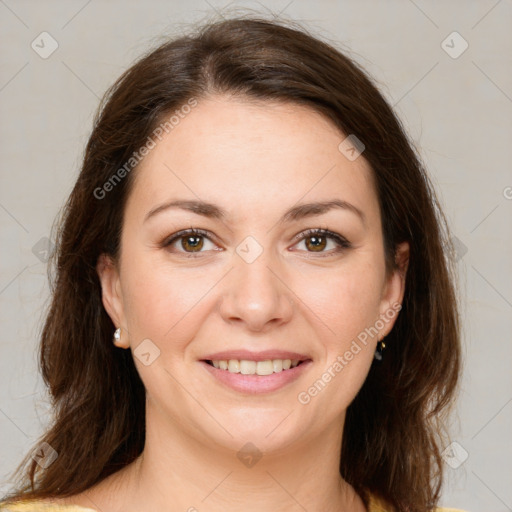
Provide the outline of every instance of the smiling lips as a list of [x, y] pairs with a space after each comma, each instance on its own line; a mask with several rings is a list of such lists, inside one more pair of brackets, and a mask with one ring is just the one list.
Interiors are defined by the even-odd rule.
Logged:
[[298, 359], [278, 359], [258, 361], [243, 359], [241, 360], [233, 359], [227, 360], [219, 360], [207, 361], [216, 368], [228, 371], [231, 373], [240, 373], [246, 375], [258, 375], [263, 376], [281, 372], [281, 371], [296, 367], [301, 361]]
[[[292, 359], [298, 364], [293, 368], [291, 358], [284, 359], [276, 358], [257, 361], [250, 359], [211, 359], [199, 361], [203, 367], [217, 382], [237, 392], [252, 395], [277, 391], [298, 379], [314, 362], [310, 359]], [[220, 369], [221, 360], [223, 365], [228, 367], [224, 370]], [[214, 366], [214, 362], [219, 364], [219, 369]], [[274, 372], [274, 363], [276, 368]]]
[[227, 351], [211, 354], [200, 360], [214, 377], [233, 389], [242, 392], [257, 393], [273, 391], [296, 379], [302, 372], [313, 361], [306, 355], [294, 352], [270, 350], [259, 352], [252, 352], [244, 350]]

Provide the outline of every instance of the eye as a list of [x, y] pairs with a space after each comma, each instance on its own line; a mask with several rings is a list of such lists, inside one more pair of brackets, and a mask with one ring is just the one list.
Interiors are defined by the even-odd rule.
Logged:
[[209, 236], [209, 233], [203, 230], [194, 228], [180, 231], [176, 233], [162, 243], [162, 246], [167, 248], [172, 247], [178, 252], [187, 253], [191, 255], [209, 250], [219, 250], [217, 246], [212, 242]]
[[[310, 229], [295, 236], [299, 241], [297, 245], [304, 243], [307, 252], [321, 253], [322, 256], [340, 252], [351, 247], [350, 241], [338, 234], [325, 229], [316, 228], [314, 229]], [[331, 246], [330, 250], [324, 250], [329, 248], [329, 242], [331, 242]]]
[[[315, 228], [317, 229], [310, 229], [295, 236], [299, 241], [296, 245], [304, 243], [307, 252], [312, 253], [319, 253], [320, 256], [328, 256], [342, 251], [351, 247], [350, 242], [340, 235], [325, 229]], [[209, 250], [223, 250], [213, 243], [208, 232], [197, 228], [191, 228], [186, 230], [181, 230], [165, 240], [161, 245], [166, 248], [173, 248], [175, 252], [187, 254], [190, 257]], [[331, 246], [329, 249], [329, 242]]]

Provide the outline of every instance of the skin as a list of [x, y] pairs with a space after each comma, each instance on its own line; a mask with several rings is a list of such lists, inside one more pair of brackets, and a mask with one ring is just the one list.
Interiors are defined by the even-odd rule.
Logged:
[[[87, 491], [66, 501], [106, 511], [171, 510], [245, 511], [365, 511], [362, 500], [338, 473], [345, 411], [361, 387], [372, 364], [377, 341], [390, 333], [396, 314], [325, 387], [304, 406], [297, 399], [299, 393], [308, 390], [366, 328], [371, 326], [403, 298], [409, 247], [404, 243], [397, 249], [398, 270], [386, 274], [380, 213], [370, 167], [363, 155], [351, 162], [337, 147], [345, 137], [331, 122], [309, 108], [290, 104], [264, 103], [223, 96], [205, 98], [150, 152], [139, 167], [125, 210], [120, 259], [116, 263], [103, 254], [98, 263], [105, 307], [116, 327], [123, 328], [119, 348], [133, 350], [148, 338], [161, 353], [148, 367], [133, 357], [147, 392], [146, 446], [138, 460]], [[307, 354], [314, 362], [299, 378], [277, 391], [256, 395], [238, 393], [218, 382], [197, 362], [210, 352], [241, 348], [252, 350], [283, 349]], [[335, 208], [321, 214], [283, 223], [278, 222], [284, 212], [298, 203], [342, 199], [364, 213], [364, 220], [348, 209]], [[158, 205], [174, 199], [204, 200], [224, 208], [228, 214], [222, 221], [177, 208], [166, 209], [144, 222], [145, 215]], [[190, 257], [180, 239], [167, 248], [161, 243], [176, 232], [193, 227], [211, 232], [212, 241], [204, 237], [202, 250]], [[352, 245], [339, 251], [331, 238], [319, 253], [308, 238], [298, 241], [293, 237], [310, 228], [326, 228], [345, 237]], [[264, 251], [250, 264], [235, 251], [248, 235], [254, 238]], [[237, 452], [250, 441], [264, 456], [249, 469], [237, 457]]]

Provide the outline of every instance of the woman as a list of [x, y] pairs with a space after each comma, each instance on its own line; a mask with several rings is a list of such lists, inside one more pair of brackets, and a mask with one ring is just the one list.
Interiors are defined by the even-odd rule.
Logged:
[[42, 335], [41, 370], [54, 400], [55, 422], [18, 469], [26, 466], [25, 478], [6, 500], [5, 510], [72, 510], [123, 511], [197, 510], [430, 511], [438, 505], [443, 473], [441, 453], [447, 442], [442, 420], [452, 402], [460, 370], [459, 324], [451, 265], [446, 254], [448, 231], [431, 185], [396, 116], [364, 72], [342, 53], [297, 27], [259, 19], [236, 18], [200, 27], [197, 32], [161, 45], [126, 71], [108, 92], [96, 118], [80, 174], [66, 206], [58, 235], [52, 301]]

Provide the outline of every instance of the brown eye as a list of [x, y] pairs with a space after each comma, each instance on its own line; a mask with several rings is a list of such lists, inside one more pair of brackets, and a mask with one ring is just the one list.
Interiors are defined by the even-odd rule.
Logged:
[[296, 236], [295, 238], [299, 239], [299, 244], [304, 243], [307, 252], [312, 253], [318, 253], [322, 256], [328, 256], [352, 247], [351, 243], [342, 236], [338, 234], [325, 229], [311, 229]]
[[187, 252], [197, 252], [201, 250], [204, 244], [204, 238], [200, 235], [188, 235], [181, 238], [181, 245], [183, 249]]
[[176, 233], [162, 243], [162, 247], [164, 247], [171, 252], [186, 254], [199, 254], [211, 250], [215, 250], [219, 248], [212, 242], [207, 231], [195, 229], [188, 229]]
[[305, 238], [305, 242], [307, 249], [316, 252], [320, 252], [324, 250], [327, 244], [327, 238], [324, 236], [313, 235]]

